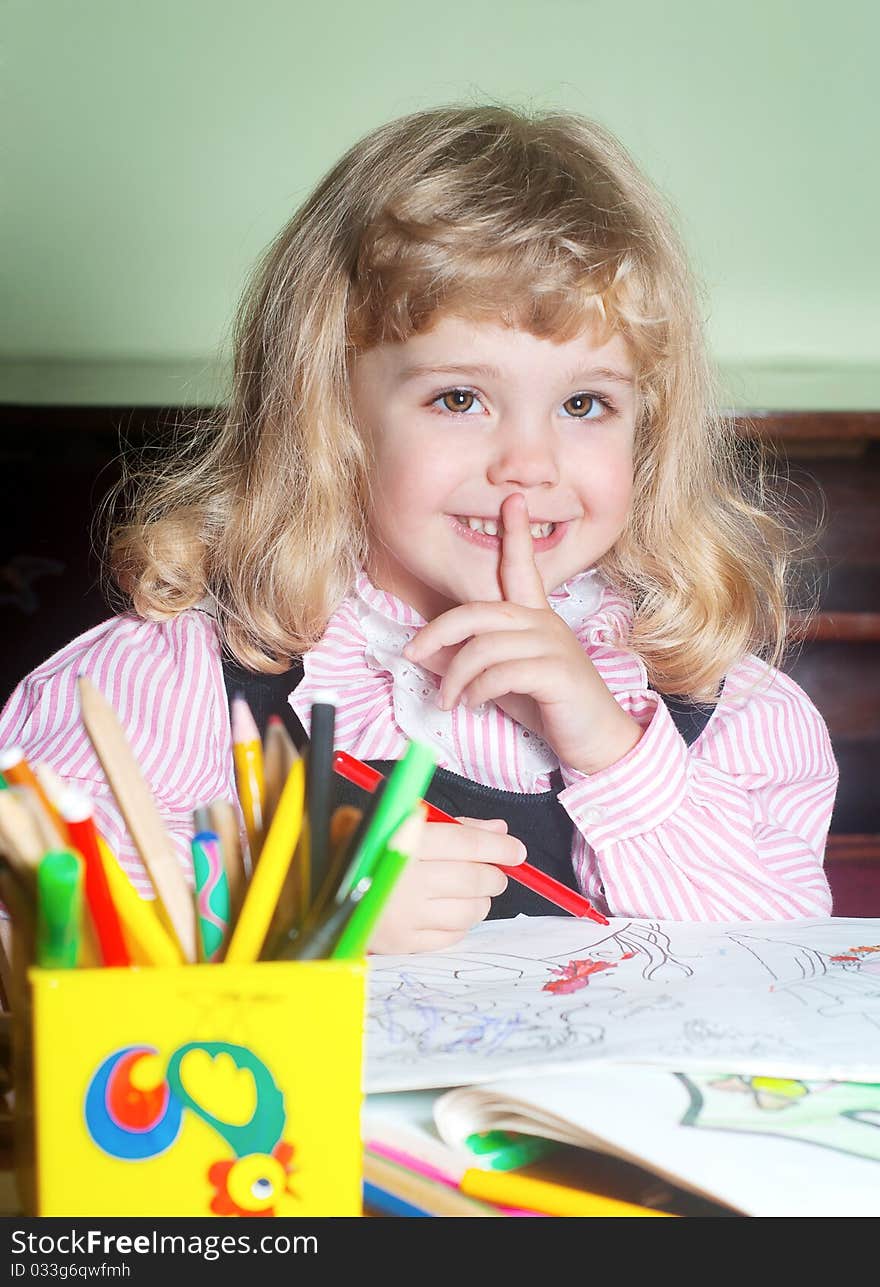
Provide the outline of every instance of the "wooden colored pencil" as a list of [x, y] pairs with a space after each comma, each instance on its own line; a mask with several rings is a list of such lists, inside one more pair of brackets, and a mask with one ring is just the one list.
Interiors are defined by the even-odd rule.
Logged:
[[434, 1216], [496, 1216], [500, 1214], [496, 1208], [481, 1201], [473, 1199], [445, 1185], [405, 1169], [365, 1151], [363, 1158], [363, 1178], [384, 1192], [395, 1196]]
[[265, 834], [264, 812], [265, 792], [264, 768], [262, 745], [256, 722], [246, 699], [239, 694], [232, 698], [230, 709], [234, 765], [238, 795], [244, 816], [251, 858], [251, 865], [255, 867]]
[[34, 794], [45, 812], [54, 824], [59, 840], [63, 840], [63, 825], [48, 792], [28, 761], [22, 749], [18, 747], [6, 747], [0, 753], [0, 772], [10, 785], [28, 787]]
[[274, 714], [268, 720], [264, 742], [263, 760], [264, 764], [265, 801], [264, 814], [266, 827], [270, 825], [283, 789], [293, 763], [300, 755], [280, 716]]
[[553, 1216], [645, 1217], [667, 1217], [669, 1213], [539, 1179], [516, 1172], [503, 1172], [470, 1168], [463, 1173], [460, 1183], [462, 1193], [490, 1202], [529, 1209]]
[[155, 909], [153, 901], [141, 897], [104, 839], [98, 836], [98, 847], [111, 896], [121, 922], [126, 943], [134, 963], [160, 966], [183, 964], [182, 950], [176, 938], [165, 929]]
[[153, 883], [162, 911], [179, 942], [185, 959], [195, 962], [197, 954], [195, 911], [191, 893], [180, 866], [176, 852], [163, 824], [154, 799], [142, 775], [115, 710], [88, 677], [80, 676], [78, 683], [83, 719], [86, 729], [142, 861]]
[[226, 958], [227, 963], [243, 963], [257, 960], [269, 931], [277, 901], [296, 847], [303, 821], [305, 782], [305, 766], [301, 759], [294, 763], [245, 895], [241, 910], [227, 949]]
[[54, 808], [50, 814], [43, 802], [44, 797], [26, 784], [15, 788], [22, 805], [31, 817], [44, 849], [49, 850], [64, 848], [68, 842], [67, 828], [63, 820]]
[[0, 793], [0, 846], [12, 865], [18, 869], [29, 869], [34, 872], [45, 849], [40, 833], [34, 820], [21, 798], [22, 788], [12, 787]]
[[247, 885], [247, 872], [244, 861], [238, 818], [234, 805], [227, 799], [216, 799], [207, 806], [211, 825], [208, 829], [218, 834], [222, 858], [229, 888], [231, 924], [235, 922], [239, 914]]

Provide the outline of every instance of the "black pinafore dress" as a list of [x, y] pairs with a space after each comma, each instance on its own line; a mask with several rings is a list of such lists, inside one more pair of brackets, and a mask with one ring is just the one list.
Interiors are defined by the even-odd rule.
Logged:
[[[575, 891], [577, 887], [571, 860], [574, 825], [556, 796], [562, 788], [561, 773], [552, 790], [538, 793], [521, 793], [485, 786], [443, 768], [436, 769], [424, 798], [431, 804], [451, 815], [485, 819], [504, 818], [510, 833], [526, 844], [529, 862]], [[231, 660], [223, 660], [224, 680], [229, 700], [238, 693], [247, 699], [262, 737], [271, 715], [279, 715], [298, 748], [304, 747], [308, 738], [287, 699], [304, 675], [301, 661], [281, 675], [259, 674], [245, 670]], [[548, 903], [543, 897], [512, 880], [504, 892], [492, 900], [489, 919], [507, 918], [522, 914], [535, 916], [548, 915]], [[675, 697], [662, 697], [680, 734], [690, 746], [705, 728], [714, 708]], [[334, 805], [349, 804], [364, 807], [367, 793], [336, 775]], [[379, 760], [367, 762], [386, 777], [396, 762]]]

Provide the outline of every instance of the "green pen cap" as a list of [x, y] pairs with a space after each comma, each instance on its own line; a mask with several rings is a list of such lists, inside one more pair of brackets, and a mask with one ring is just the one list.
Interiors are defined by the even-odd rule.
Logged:
[[375, 812], [337, 895], [337, 902], [363, 877], [374, 877], [374, 868], [395, 831], [422, 798], [432, 778], [436, 764], [436, 755], [431, 747], [416, 741], [410, 741], [405, 755], [395, 766], [389, 775]]
[[73, 968], [77, 965], [82, 931], [83, 880], [83, 864], [78, 855], [69, 850], [53, 850], [44, 854], [37, 867], [37, 962], [43, 968]]

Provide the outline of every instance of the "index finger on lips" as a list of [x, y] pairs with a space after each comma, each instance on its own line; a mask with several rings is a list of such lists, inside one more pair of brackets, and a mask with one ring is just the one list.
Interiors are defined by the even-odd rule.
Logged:
[[526, 859], [526, 850], [522, 842], [505, 831], [491, 830], [465, 822], [460, 823], [427, 822], [423, 829], [418, 854], [419, 860], [442, 861], [465, 861], [498, 865], [506, 867], [517, 865]]
[[535, 560], [526, 499], [521, 493], [512, 493], [501, 505], [502, 531], [500, 578], [502, 591], [507, 601], [531, 608], [547, 608], [547, 600], [542, 579]]

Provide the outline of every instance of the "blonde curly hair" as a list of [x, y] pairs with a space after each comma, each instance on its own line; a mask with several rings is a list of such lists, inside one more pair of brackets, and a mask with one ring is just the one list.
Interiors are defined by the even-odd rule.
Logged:
[[779, 660], [788, 628], [786, 578], [792, 547], [790, 527], [769, 501], [761, 470], [745, 469], [731, 426], [719, 415], [694, 284], [667, 205], [608, 130], [582, 117], [554, 112], [527, 114], [500, 106], [450, 107], [417, 112], [372, 131], [341, 158], [279, 234], [255, 269], [235, 322], [232, 394], [224, 406], [179, 434], [176, 448], [161, 465], [127, 478], [128, 514], [111, 532], [111, 569], [135, 612], [155, 620], [172, 616], [209, 596], [230, 652], [249, 669], [279, 672], [317, 640], [366, 559], [367, 458], [350, 406], [349, 371], [353, 356], [379, 343], [401, 341], [429, 328], [443, 312], [502, 321], [545, 337], [568, 339], [588, 326], [624, 337], [636, 362], [639, 399], [632, 508], [626, 530], [598, 564], [609, 583], [630, 598], [635, 613], [628, 645], [644, 659], [652, 683], [662, 691], [711, 700], [730, 666], [750, 650]]

